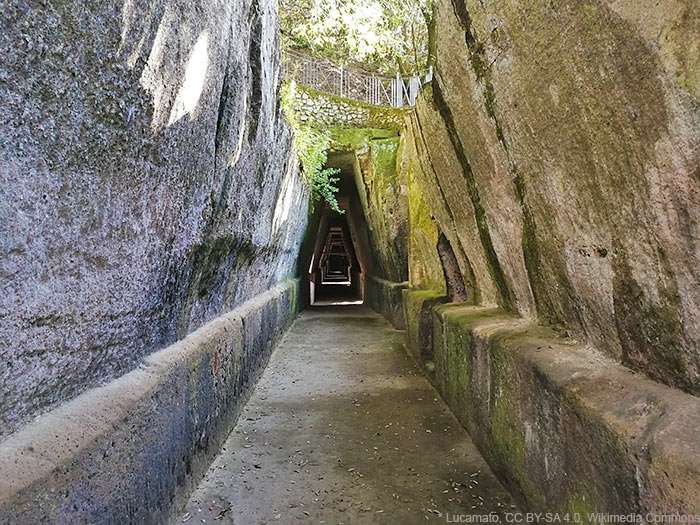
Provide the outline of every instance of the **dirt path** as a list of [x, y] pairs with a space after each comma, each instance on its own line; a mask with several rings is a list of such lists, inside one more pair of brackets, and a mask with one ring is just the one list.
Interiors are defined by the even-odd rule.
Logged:
[[377, 314], [359, 307], [327, 308], [305, 310], [277, 348], [261, 380], [222, 451], [180, 515], [172, 522], [256, 524], [269, 523], [377, 523], [384, 524], [446, 522], [446, 513], [453, 515], [508, 511], [513, 502], [485, 464], [466, 433], [406, 353], [402, 333], [394, 330]]

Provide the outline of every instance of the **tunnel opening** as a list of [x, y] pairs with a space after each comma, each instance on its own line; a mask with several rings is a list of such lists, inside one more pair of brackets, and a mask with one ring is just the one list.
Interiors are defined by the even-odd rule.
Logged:
[[321, 286], [352, 286], [352, 281], [351, 268], [352, 264], [350, 260], [348, 251], [344, 241], [342, 229], [339, 227], [334, 227], [329, 230], [328, 236], [322, 254], [320, 262], [321, 276]]
[[334, 210], [326, 203], [318, 207], [310, 219], [305, 243], [302, 250], [301, 263], [305, 269], [302, 286], [303, 302], [305, 306], [351, 306], [364, 304], [367, 293], [367, 286], [372, 273], [372, 262], [367, 224], [355, 181], [355, 154], [351, 152], [330, 152], [326, 166], [339, 169], [336, 197], [341, 214]]
[[309, 283], [311, 300], [310, 304], [318, 306], [329, 305], [339, 306], [363, 304], [362, 271], [354, 251], [346, 217], [335, 213], [336, 217], [328, 217], [328, 232], [318, 240], [322, 240], [323, 247], [316, 263], [310, 270], [314, 273]]

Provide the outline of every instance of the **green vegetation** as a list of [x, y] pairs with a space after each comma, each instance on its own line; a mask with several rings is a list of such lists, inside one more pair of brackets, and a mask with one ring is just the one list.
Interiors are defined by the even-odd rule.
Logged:
[[391, 138], [394, 137], [398, 138], [397, 133], [389, 130], [370, 128], [346, 128], [334, 127], [330, 129], [331, 143], [334, 149], [350, 150], [354, 151], [362, 149], [369, 149], [370, 145], [374, 140]]
[[283, 43], [286, 47], [302, 49], [315, 56], [328, 59], [347, 66], [358, 65], [365, 69], [388, 75], [396, 73], [409, 74], [420, 72], [431, 62], [431, 55], [434, 51], [434, 27], [432, 15], [432, 0], [280, 0], [280, 15]]
[[311, 211], [313, 212], [315, 203], [322, 200], [328, 203], [331, 209], [343, 215], [344, 211], [340, 209], [335, 195], [339, 189], [334, 185], [340, 180], [334, 176], [341, 171], [334, 168], [324, 168], [330, 146], [330, 132], [313, 129], [310, 125], [303, 124], [299, 118], [294, 106], [294, 84], [283, 84], [281, 96], [283, 112], [293, 130], [296, 146], [296, 151], [302, 166], [303, 179], [311, 187]]

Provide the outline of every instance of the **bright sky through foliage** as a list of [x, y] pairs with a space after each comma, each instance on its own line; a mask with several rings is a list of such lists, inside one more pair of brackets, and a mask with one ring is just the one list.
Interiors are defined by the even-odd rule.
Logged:
[[286, 45], [296, 48], [303, 48], [315, 55], [325, 57], [344, 64], [361, 63], [365, 68], [391, 73], [398, 71], [405, 73], [424, 70], [427, 64], [429, 32], [431, 13], [431, 0], [280, 0], [280, 4], [283, 38]]

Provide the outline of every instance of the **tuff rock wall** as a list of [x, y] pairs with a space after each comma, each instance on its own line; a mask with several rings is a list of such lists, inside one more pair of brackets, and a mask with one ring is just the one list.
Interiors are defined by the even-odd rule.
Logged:
[[279, 71], [277, 4], [271, 0], [220, 3], [165, 0], [75, 1], [44, 3], [5, 0], [0, 3], [0, 237], [0, 393], [0, 437], [9, 434], [31, 418], [93, 386], [130, 371], [150, 353], [177, 340], [212, 319], [268, 289], [295, 270], [298, 245], [306, 222], [307, 194], [299, 179], [290, 151], [290, 133], [283, 123], [278, 99]]
[[210, 466], [231, 432], [277, 341], [295, 317], [298, 303], [298, 281], [290, 278], [203, 326], [166, 348], [147, 356], [138, 368], [104, 385], [89, 390], [29, 423], [0, 443], [0, 524], [137, 523], [157, 524], [178, 521], [183, 513], [179, 511]]
[[[424, 91], [402, 134], [408, 205], [408, 256], [410, 289], [402, 293], [409, 348], [497, 474], [525, 508], [541, 511], [639, 513], [649, 522], [648, 514], [700, 512], [700, 440], [695, 430], [700, 424], [700, 263], [698, 218], [700, 214], [700, 2], [692, 1], [585, 0], [494, 2], [475, 0], [439, 0], [436, 5], [437, 59], [435, 80]], [[460, 280], [464, 298], [449, 296]]]
[[[700, 4], [696, 1], [579, 0], [563, 1], [528, 0], [509, 3], [468, 0], [444, 0], [437, 3], [437, 77], [421, 99], [407, 129], [417, 152], [412, 230], [424, 232], [412, 237], [411, 274], [427, 285], [439, 288], [439, 269], [435, 269], [436, 232], [431, 216], [451, 244], [473, 305], [496, 306], [550, 326], [655, 380], [700, 395], [700, 261], [698, 220], [700, 213]], [[427, 215], [418, 209], [425, 203]]]

